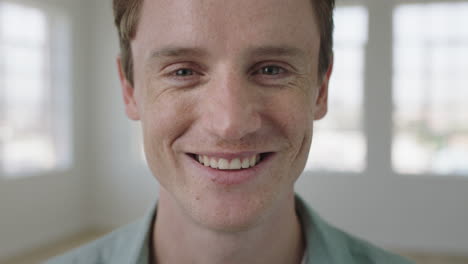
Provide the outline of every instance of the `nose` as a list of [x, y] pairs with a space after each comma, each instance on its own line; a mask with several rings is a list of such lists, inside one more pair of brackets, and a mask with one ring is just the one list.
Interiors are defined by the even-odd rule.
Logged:
[[211, 84], [207, 91], [209, 95], [205, 97], [206, 108], [205, 117], [207, 128], [211, 134], [222, 140], [239, 140], [259, 130], [261, 126], [261, 115], [260, 117], [261, 101], [260, 95], [257, 90], [245, 80], [239, 76], [227, 73]]

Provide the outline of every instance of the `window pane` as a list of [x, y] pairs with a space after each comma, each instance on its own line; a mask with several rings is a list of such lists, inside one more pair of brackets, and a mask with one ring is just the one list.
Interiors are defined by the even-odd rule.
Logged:
[[364, 136], [362, 132], [363, 73], [364, 65], [364, 55], [368, 32], [368, 17], [367, 8], [356, 6], [354, 7], [338, 7], [335, 12], [335, 18], [334, 49], [335, 55], [334, 68], [329, 89], [329, 111], [324, 119], [315, 123], [313, 142], [306, 169], [314, 169], [358, 172], [363, 170], [365, 166], [365, 153], [366, 149]]
[[[15, 4], [0, 3], [0, 58], [2, 62], [0, 69], [0, 170], [9, 177], [16, 177], [21, 174], [53, 169], [63, 166], [68, 166], [64, 162], [69, 154], [57, 151], [65, 149], [60, 145], [62, 136], [58, 133], [62, 128], [63, 124], [59, 124], [59, 117], [56, 111], [57, 107], [54, 103], [65, 98], [55, 98], [53, 91], [51, 69], [50, 36], [47, 14], [39, 9]], [[66, 89], [63, 85], [60, 89]]]
[[41, 10], [11, 3], [1, 3], [0, 28], [0, 32], [2, 32], [5, 40], [11, 42], [17, 42], [25, 44], [30, 42], [37, 43], [42, 43], [46, 41], [46, 23], [45, 16]]
[[394, 46], [394, 102], [395, 108], [394, 115], [395, 131], [392, 157], [394, 166], [397, 171], [403, 173], [410, 173], [463, 174], [468, 175], [468, 105], [466, 101], [468, 97], [468, 27], [461, 25], [468, 25], [468, 3], [435, 3], [431, 4], [403, 5], [395, 9], [394, 18], [395, 41]]

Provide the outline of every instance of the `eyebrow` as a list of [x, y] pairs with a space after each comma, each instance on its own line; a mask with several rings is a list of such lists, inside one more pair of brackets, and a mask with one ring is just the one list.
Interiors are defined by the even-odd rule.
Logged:
[[202, 57], [207, 56], [207, 52], [204, 50], [200, 48], [181, 47], [175, 46], [170, 46], [154, 51], [150, 54], [149, 58], [150, 60], [166, 58], [172, 58], [188, 56], [195, 57]]
[[[264, 57], [268, 56], [291, 57], [301, 57], [305, 56], [305, 52], [298, 48], [286, 45], [279, 45], [277, 46], [273, 45], [271, 46], [260, 46], [248, 48], [245, 54], [249, 57]], [[201, 48], [193, 47], [170, 46], [151, 52], [149, 59], [151, 61], [159, 59], [169, 58], [186, 57], [204, 57], [208, 56], [208, 51]]]
[[294, 47], [285, 45], [282, 45], [278, 46], [262, 46], [250, 48], [247, 52], [250, 56], [256, 56], [260, 57], [265, 56], [270, 56], [291, 57], [298, 57], [305, 56], [305, 54], [301, 49]]

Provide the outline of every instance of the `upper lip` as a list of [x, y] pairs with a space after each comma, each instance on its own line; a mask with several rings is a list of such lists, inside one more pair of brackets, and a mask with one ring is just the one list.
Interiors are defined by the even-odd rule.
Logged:
[[256, 155], [266, 153], [268, 152], [266, 151], [261, 152], [257, 151], [244, 151], [242, 152], [193, 152], [188, 154], [191, 154], [205, 156], [211, 157], [214, 158], [221, 158], [229, 160], [237, 158], [249, 158]]

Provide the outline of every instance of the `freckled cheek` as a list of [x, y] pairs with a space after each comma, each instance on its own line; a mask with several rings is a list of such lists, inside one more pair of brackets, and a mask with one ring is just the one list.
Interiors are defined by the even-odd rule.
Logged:
[[301, 141], [305, 133], [312, 124], [313, 116], [311, 107], [313, 106], [303, 94], [297, 93], [299, 94], [295, 94], [287, 96], [283, 95], [271, 105], [275, 106], [270, 110], [275, 112], [275, 119], [280, 125], [282, 129], [282, 133], [290, 139], [294, 145], [298, 144], [298, 141]]
[[308, 149], [312, 135], [312, 127], [313, 117], [311, 111], [312, 104], [305, 98], [303, 93], [295, 93], [288, 96], [283, 96], [281, 100], [277, 102], [276, 118], [277, 122], [281, 127], [283, 137], [287, 140], [288, 146], [284, 153], [286, 158], [285, 162], [290, 166], [284, 166], [289, 172], [285, 174], [289, 175], [294, 179], [297, 177], [296, 168], [303, 163], [305, 153]]
[[288, 120], [288, 127], [287, 125], [288, 132], [288, 136], [291, 141], [292, 145], [292, 152], [293, 158], [297, 156], [304, 146], [304, 144], [310, 140], [312, 133], [312, 119], [305, 109], [297, 108], [296, 110]]
[[[190, 126], [192, 118], [191, 115], [191, 101], [186, 97], [168, 93], [168, 94], [160, 96], [158, 99], [146, 105], [145, 109], [144, 120], [142, 120], [145, 131], [145, 146], [147, 149], [148, 155], [154, 156], [154, 158], [147, 158], [153, 160], [158, 163], [164, 159], [167, 163], [168, 158], [172, 162], [177, 162], [176, 151], [174, 143], [186, 133]], [[170, 167], [175, 164], [171, 164]]]
[[302, 172], [305, 160], [309, 149], [312, 136], [312, 125], [313, 119], [310, 113], [310, 105], [306, 105], [296, 102], [296, 104], [290, 104], [292, 105], [289, 109], [289, 114], [285, 120], [287, 123], [285, 124], [286, 132], [290, 145], [286, 155], [287, 163], [290, 165], [284, 167], [289, 169], [284, 175], [288, 175], [287, 180], [293, 182], [297, 179], [298, 175]]

